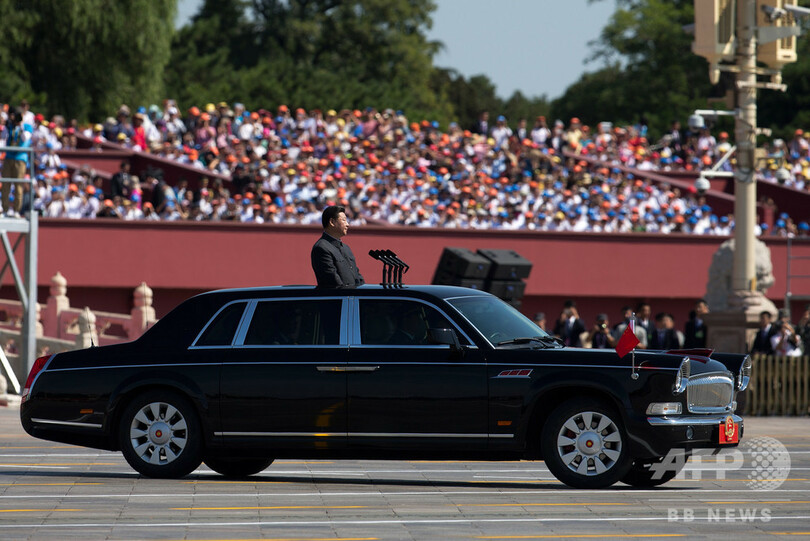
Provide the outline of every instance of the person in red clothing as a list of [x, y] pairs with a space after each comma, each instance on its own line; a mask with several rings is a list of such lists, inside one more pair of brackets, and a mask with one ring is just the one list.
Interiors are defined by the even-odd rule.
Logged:
[[133, 120], [134, 124], [134, 133], [132, 138], [133, 148], [135, 150], [148, 151], [148, 149], [144, 126], [143, 127], [144, 118], [142, 113], [136, 113]]

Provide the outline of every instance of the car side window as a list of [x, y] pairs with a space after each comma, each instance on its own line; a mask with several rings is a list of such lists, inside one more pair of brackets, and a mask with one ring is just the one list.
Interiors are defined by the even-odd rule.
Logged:
[[232, 342], [246, 305], [246, 302], [237, 302], [225, 307], [206, 328], [197, 341], [195, 346], [230, 346]]
[[[361, 343], [368, 345], [432, 345], [428, 332], [430, 328], [456, 328], [439, 311], [423, 303], [396, 299], [361, 299], [359, 305]], [[463, 344], [465, 339], [459, 335], [459, 339]]]
[[256, 307], [244, 341], [244, 345], [260, 345], [264, 346], [275, 345], [287, 346], [298, 345], [338, 345], [340, 337], [340, 320], [341, 300], [280, 300], [278, 301], [260, 301]]

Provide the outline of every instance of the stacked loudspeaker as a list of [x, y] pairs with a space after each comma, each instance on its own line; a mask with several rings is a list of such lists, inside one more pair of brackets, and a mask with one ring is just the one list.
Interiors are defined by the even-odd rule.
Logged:
[[533, 264], [512, 250], [479, 249], [476, 253], [464, 248], [446, 247], [443, 252], [433, 279], [433, 284], [442, 285], [454, 285], [487, 291], [519, 308], [525, 290], [525, 283], [523, 279], [528, 277]]

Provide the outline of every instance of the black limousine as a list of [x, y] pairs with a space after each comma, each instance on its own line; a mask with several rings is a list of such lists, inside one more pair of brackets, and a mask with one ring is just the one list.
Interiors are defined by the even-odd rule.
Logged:
[[148, 477], [179, 478], [192, 472], [203, 462], [213, 470], [228, 476], [247, 476], [264, 470], [275, 458], [440, 459], [542, 459], [557, 479], [574, 488], [603, 488], [620, 481], [635, 486], [655, 486], [678, 474], [652, 467], [673, 449], [717, 448], [738, 445], [744, 422], [735, 412], [737, 394], [746, 388], [751, 368], [748, 356], [697, 351], [637, 351], [620, 359], [615, 351], [564, 347], [511, 306], [486, 292], [451, 286], [366, 286], [350, 289], [321, 289], [305, 285], [213, 291], [186, 300], [134, 342], [61, 353], [37, 359], [25, 383], [20, 414], [23, 427], [33, 437], [121, 452], [134, 469]]

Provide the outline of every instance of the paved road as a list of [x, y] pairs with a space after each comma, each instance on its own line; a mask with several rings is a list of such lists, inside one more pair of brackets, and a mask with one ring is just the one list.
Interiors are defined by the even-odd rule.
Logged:
[[26, 435], [19, 426], [18, 409], [0, 407], [0, 539], [180, 539], [373, 540], [405, 539], [432, 540], [478, 539], [683, 538], [786, 539], [810, 538], [810, 421], [806, 418], [748, 418], [745, 440], [766, 436], [779, 440], [790, 451], [791, 469], [786, 481], [777, 490], [752, 490], [749, 476], [759, 470], [751, 453], [722, 457], [723, 470], [710, 464], [718, 458], [704, 457], [687, 465], [686, 476], [653, 490], [635, 490], [622, 485], [599, 491], [569, 489], [555, 480], [542, 462], [307, 461], [282, 460], [249, 481], [229, 481], [202, 467], [184, 480], [154, 480], [140, 477], [131, 470], [120, 455], [37, 440]]

